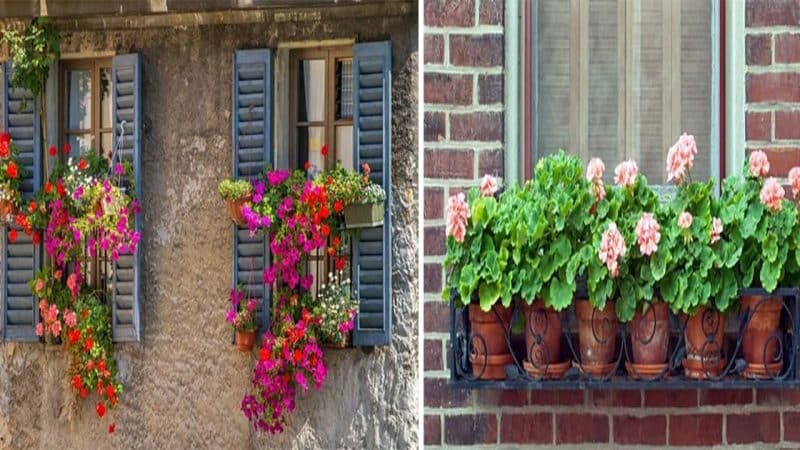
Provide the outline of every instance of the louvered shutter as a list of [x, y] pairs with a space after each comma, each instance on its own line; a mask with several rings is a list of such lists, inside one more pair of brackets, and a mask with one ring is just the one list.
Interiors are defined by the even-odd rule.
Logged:
[[391, 42], [381, 42], [357, 44], [353, 48], [354, 86], [354, 147], [356, 170], [360, 170], [362, 163], [368, 163], [371, 169], [370, 179], [383, 187], [387, 195], [384, 222], [384, 226], [362, 229], [354, 239], [353, 252], [354, 287], [359, 299], [359, 307], [353, 337], [354, 344], [360, 346], [387, 345], [391, 337], [391, 131]]
[[[262, 173], [267, 164], [272, 165], [272, 51], [268, 49], [253, 49], [251, 50], [238, 50], [234, 53], [233, 76], [232, 167], [232, 175], [234, 179], [255, 179]], [[268, 243], [262, 232], [250, 237], [247, 226], [233, 225], [233, 285], [243, 285], [249, 297], [258, 299], [257, 322], [262, 330], [266, 330], [269, 323], [271, 307], [271, 288], [263, 282], [263, 271], [269, 260]]]
[[[142, 92], [141, 58], [139, 54], [114, 56], [112, 63], [113, 140], [119, 160], [130, 162], [133, 166], [135, 191], [135, 196], [141, 200], [142, 104]], [[141, 296], [140, 282], [141, 270], [141, 245], [138, 245], [135, 254], [122, 254], [113, 266], [112, 311], [112, 335], [114, 341], [138, 341], [140, 337], [140, 318]], [[135, 225], [136, 229], [142, 231], [141, 214], [136, 217]], [[123, 184], [129, 187], [131, 180], [124, 180]]]
[[[8, 243], [8, 228], [4, 227], [2, 235], [3, 278], [2, 299], [2, 337], [8, 341], [38, 341], [34, 328], [39, 320], [37, 300], [30, 292], [27, 282], [34, 277], [40, 261], [40, 248], [35, 248], [30, 237], [19, 231], [17, 240], [13, 243]], [[17, 89], [10, 86], [12, 71], [11, 62], [5, 62], [3, 73], [3, 111], [1, 129], [9, 132], [12, 140], [19, 150], [19, 161], [25, 172], [21, 187], [23, 204], [27, 204], [41, 184], [41, 152], [40, 123], [38, 102], [28, 90]]]

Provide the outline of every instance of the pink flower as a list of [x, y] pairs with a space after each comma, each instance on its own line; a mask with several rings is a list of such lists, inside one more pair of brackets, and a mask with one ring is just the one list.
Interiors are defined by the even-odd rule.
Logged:
[[446, 236], [453, 236], [457, 242], [463, 242], [465, 237], [467, 220], [470, 215], [469, 207], [466, 202], [464, 193], [463, 192], [450, 197], [447, 209], [447, 213]]
[[792, 192], [795, 199], [798, 199], [798, 195], [800, 192], [800, 166], [794, 167], [789, 171], [788, 178], [792, 188]]
[[626, 255], [626, 244], [623, 237], [617, 228], [616, 224], [612, 222], [602, 236], [599, 253], [599, 258], [607, 267], [613, 278], [619, 276], [618, 258]]
[[44, 332], [43, 324], [40, 321], [36, 326], [36, 335], [40, 337], [43, 336]]
[[683, 133], [675, 144], [669, 149], [667, 157], [667, 163], [668, 181], [674, 180], [679, 183], [683, 181], [688, 172], [693, 166], [693, 161], [694, 157], [697, 153], [697, 149], [696, 142], [693, 136]]
[[712, 220], [712, 231], [710, 243], [713, 244], [720, 240], [723, 229], [723, 225], [721, 219], [715, 216]]
[[77, 319], [76, 315], [74, 311], [70, 310], [66, 312], [65, 317], [65, 323], [71, 328], [75, 327], [77, 323]]
[[638, 175], [638, 167], [635, 161], [629, 160], [618, 164], [615, 170], [614, 182], [620, 186], [629, 187], [634, 184]]
[[61, 331], [61, 322], [57, 320], [52, 324], [51, 329], [52, 335], [55, 337], [59, 336]]
[[604, 164], [601, 159], [597, 158], [592, 158], [589, 162], [587, 166], [586, 175], [587, 180], [594, 182], [602, 179], [605, 168]]
[[693, 221], [693, 217], [692, 216], [689, 212], [685, 211], [679, 215], [678, 222], [677, 222], [679, 227], [683, 229], [687, 229], [691, 227]]
[[35, 285], [35, 291], [37, 294], [42, 292], [45, 287], [45, 282], [41, 279], [37, 279], [37, 281]]
[[481, 195], [486, 196], [493, 196], [497, 192], [498, 188], [497, 182], [495, 178], [488, 174], [486, 174], [483, 178], [480, 185], [480, 189]]
[[635, 231], [640, 250], [643, 255], [650, 255], [656, 252], [658, 243], [660, 242], [660, 226], [651, 213], [643, 213], [636, 226]]
[[761, 203], [768, 207], [773, 212], [778, 212], [781, 208], [781, 203], [785, 195], [785, 191], [775, 178], [767, 179], [762, 188], [760, 194], [760, 199]]
[[749, 159], [749, 170], [751, 175], [755, 177], [765, 177], [768, 173], [770, 169], [770, 165], [767, 156], [762, 150], [758, 150], [751, 153]]

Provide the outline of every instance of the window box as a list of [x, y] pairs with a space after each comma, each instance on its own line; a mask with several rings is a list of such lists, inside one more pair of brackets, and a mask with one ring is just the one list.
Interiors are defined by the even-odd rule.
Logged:
[[385, 209], [384, 201], [377, 203], [353, 204], [344, 207], [345, 228], [350, 229], [375, 227], [383, 225]]

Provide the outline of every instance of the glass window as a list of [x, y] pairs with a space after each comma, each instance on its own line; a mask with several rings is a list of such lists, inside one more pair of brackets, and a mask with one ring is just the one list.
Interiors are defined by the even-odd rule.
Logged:
[[98, 59], [70, 60], [61, 61], [62, 74], [61, 95], [63, 102], [60, 124], [61, 142], [70, 144], [72, 151], [70, 156], [76, 158], [92, 149], [96, 149], [110, 159], [113, 151], [112, 138], [112, 123], [111, 82], [110, 73], [111, 59]]

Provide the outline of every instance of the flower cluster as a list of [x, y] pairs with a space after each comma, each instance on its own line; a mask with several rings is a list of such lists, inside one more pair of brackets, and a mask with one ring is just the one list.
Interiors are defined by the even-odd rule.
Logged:
[[660, 231], [660, 226], [654, 217], [652, 213], [643, 213], [636, 226], [635, 231], [640, 250], [643, 255], [651, 255], [657, 251], [657, 247], [661, 237]]
[[318, 335], [322, 342], [341, 344], [345, 343], [347, 333], [353, 330], [357, 303], [351, 292], [351, 280], [345, 276], [344, 271], [340, 270], [328, 274], [328, 281], [320, 287], [317, 297], [317, 302], [312, 312], [319, 320], [317, 326], [319, 330]]
[[688, 175], [693, 166], [694, 157], [697, 153], [697, 146], [694, 136], [683, 133], [675, 144], [669, 149], [667, 157], [667, 167], [668, 181], [674, 181], [679, 184], [683, 182], [684, 178]]
[[775, 178], [768, 178], [764, 183], [760, 192], [759, 198], [761, 203], [769, 208], [772, 212], [776, 212], [780, 211], [785, 194], [785, 190]]
[[465, 199], [463, 192], [450, 197], [448, 203], [446, 214], [447, 216], [446, 235], [454, 238], [456, 242], [463, 242], [466, 232], [467, 223], [470, 216], [470, 209]]
[[622, 235], [619, 231], [616, 224], [611, 222], [604, 233], [602, 234], [599, 255], [600, 260], [606, 265], [613, 278], [619, 276], [619, 258], [625, 256], [627, 251], [626, 244]]
[[587, 166], [586, 173], [586, 178], [591, 184], [592, 192], [596, 202], [598, 202], [604, 199], [606, 195], [604, 184], [602, 179], [605, 168], [604, 162], [598, 158], [592, 158]]
[[488, 174], [485, 174], [482, 180], [480, 185], [480, 189], [481, 195], [486, 196], [494, 196], [498, 189], [498, 184], [496, 179], [492, 176]]
[[761, 178], [765, 177], [768, 175], [770, 168], [770, 164], [766, 155], [762, 150], [758, 150], [751, 153], [749, 157], [748, 168], [749, 166], [749, 173], [752, 177]]
[[620, 163], [615, 169], [614, 181], [618, 186], [629, 187], [633, 186], [638, 175], [638, 167], [635, 161], [630, 160]]
[[257, 300], [252, 298], [245, 299], [245, 292], [242, 286], [237, 286], [237, 288], [231, 290], [229, 294], [230, 307], [228, 311], [226, 321], [234, 327], [235, 331], [240, 332], [254, 331], [256, 326], [255, 321], [255, 310], [257, 306]]
[[345, 206], [352, 204], [362, 204], [383, 202], [386, 198], [386, 194], [382, 187], [377, 184], [370, 181], [369, 177], [371, 170], [369, 164], [363, 163], [361, 167], [361, 173], [346, 170], [339, 163], [331, 170], [317, 175], [318, 183], [327, 185], [331, 196], [341, 200]]
[[[20, 206], [20, 193], [22, 170], [17, 160], [18, 156], [18, 150], [11, 140], [10, 134], [7, 132], [0, 133], [0, 203], [7, 202], [14, 207]], [[7, 211], [3, 211], [4, 214], [9, 214], [13, 212], [13, 208]]]

